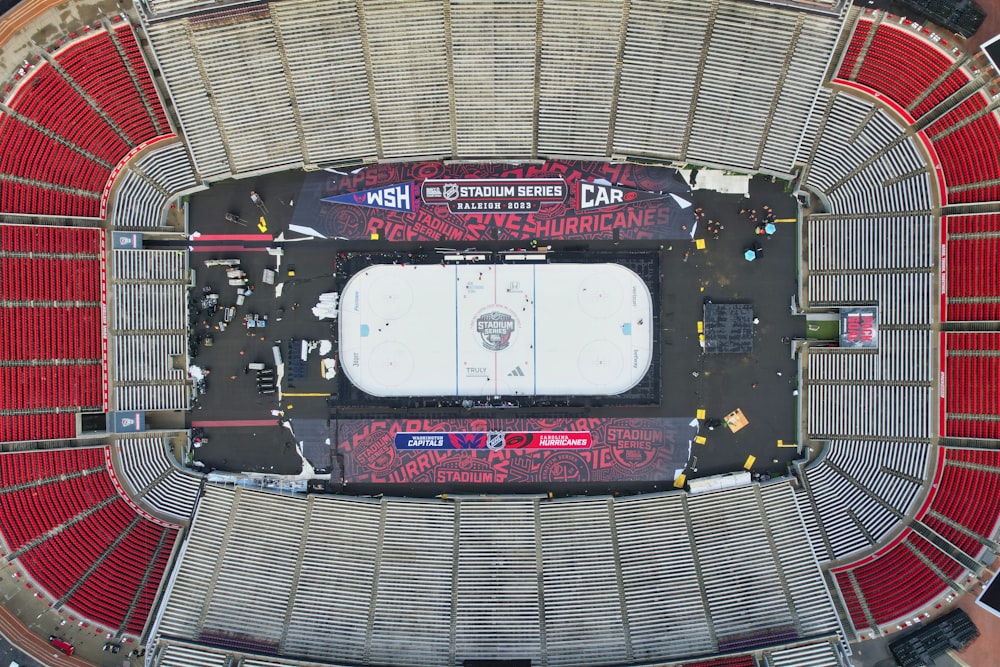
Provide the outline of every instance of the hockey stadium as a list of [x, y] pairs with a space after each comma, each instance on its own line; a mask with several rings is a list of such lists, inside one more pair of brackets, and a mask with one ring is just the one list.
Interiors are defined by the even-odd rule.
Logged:
[[972, 2], [796, 0], [206, 0], [22, 0], [0, 13], [0, 485], [0, 665], [63, 667], [808, 667], [1000, 664], [1000, 586], [991, 588], [1000, 553], [1000, 111], [1000, 13]]

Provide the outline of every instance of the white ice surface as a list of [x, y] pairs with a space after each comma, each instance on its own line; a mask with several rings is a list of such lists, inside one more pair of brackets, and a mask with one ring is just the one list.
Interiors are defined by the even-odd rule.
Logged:
[[[633, 271], [616, 264], [553, 264], [531, 265], [491, 264], [437, 265], [375, 265], [355, 274], [341, 293], [340, 363], [351, 382], [375, 396], [617, 395], [636, 385], [649, 370], [652, 348], [652, 301], [647, 287]], [[498, 323], [498, 339], [491, 344], [479, 329]]]

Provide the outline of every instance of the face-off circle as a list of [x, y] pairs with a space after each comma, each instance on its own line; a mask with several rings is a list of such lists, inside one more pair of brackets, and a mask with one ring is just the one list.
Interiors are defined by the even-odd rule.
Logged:
[[398, 276], [386, 276], [380, 278], [368, 287], [368, 300], [372, 313], [380, 319], [391, 320], [397, 319], [409, 312], [413, 305], [414, 299], [413, 290], [410, 284]]
[[597, 340], [588, 344], [580, 350], [578, 361], [580, 374], [587, 381], [599, 387], [606, 386], [620, 376], [625, 364], [620, 348], [610, 341], [604, 340]]
[[385, 386], [396, 386], [405, 382], [412, 374], [414, 362], [411, 350], [400, 342], [394, 341], [387, 341], [380, 344], [371, 351], [368, 361], [369, 371], [377, 382]]
[[580, 307], [586, 314], [595, 319], [605, 319], [620, 311], [624, 297], [620, 285], [615, 284], [609, 285], [604, 276], [596, 275], [585, 279], [580, 283], [577, 296]]

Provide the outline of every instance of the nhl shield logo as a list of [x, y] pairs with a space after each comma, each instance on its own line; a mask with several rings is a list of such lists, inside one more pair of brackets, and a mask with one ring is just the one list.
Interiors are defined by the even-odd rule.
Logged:
[[495, 352], [504, 350], [509, 346], [515, 327], [515, 318], [509, 313], [498, 310], [491, 310], [479, 314], [475, 321], [475, 328], [480, 337], [482, 345], [488, 350]]
[[453, 201], [458, 198], [459, 194], [459, 187], [457, 183], [450, 182], [443, 185], [443, 197], [448, 201]]
[[496, 450], [503, 449], [505, 445], [505, 432], [488, 432], [487, 437], [487, 448], [490, 450]]

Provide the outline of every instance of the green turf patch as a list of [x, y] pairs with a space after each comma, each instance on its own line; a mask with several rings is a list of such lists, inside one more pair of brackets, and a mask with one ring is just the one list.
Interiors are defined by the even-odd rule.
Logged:
[[807, 319], [807, 338], [815, 340], [837, 340], [839, 337], [839, 319], [810, 319]]

